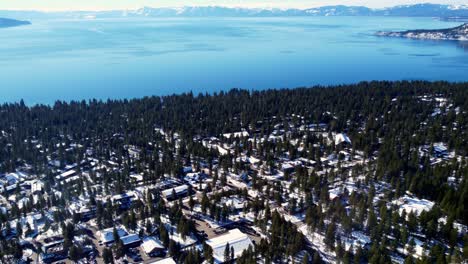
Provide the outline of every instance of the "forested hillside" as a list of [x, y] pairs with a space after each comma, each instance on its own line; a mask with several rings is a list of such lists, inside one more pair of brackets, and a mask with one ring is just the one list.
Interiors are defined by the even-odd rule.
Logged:
[[[205, 190], [200, 190], [202, 208], [214, 218], [227, 220], [229, 213], [215, 205], [226, 195], [239, 194], [249, 202], [243, 213], [255, 212], [255, 225], [268, 235], [254, 250], [244, 251], [239, 263], [254, 263], [262, 256], [268, 260], [280, 260], [285, 256], [294, 256], [305, 247], [299, 246], [306, 237], [314, 250], [309, 251], [311, 261], [323, 258], [341, 259], [355, 263], [364, 262], [382, 263], [403, 257], [408, 262], [434, 263], [457, 262], [467, 258], [466, 236], [468, 189], [468, 113], [468, 83], [407, 81], [401, 82], [364, 82], [352, 85], [257, 91], [234, 90], [212, 94], [186, 94], [128, 100], [57, 102], [53, 105], [26, 106], [23, 102], [0, 105], [0, 175], [27, 167], [30, 175], [44, 175], [45, 194], [58, 186], [63, 194], [40, 206], [44, 209], [54, 204], [64, 206], [75, 197], [97, 193], [93, 183], [78, 179], [78, 185], [58, 182], [50, 161], [57, 161], [61, 170], [68, 164], [81, 164], [86, 157], [115, 163], [119, 170], [107, 170], [97, 181], [105, 186], [104, 193], [118, 194], [133, 189], [136, 185], [130, 178], [131, 173], [141, 173], [145, 184], [156, 183], [167, 177], [184, 178], [184, 167], [189, 166], [199, 169], [205, 166], [214, 180]], [[214, 192], [210, 199], [205, 197], [210, 190], [216, 190], [217, 182], [223, 186], [228, 184], [225, 173], [245, 174], [248, 186], [260, 194], [257, 198], [248, 198], [240, 188], [238, 192]], [[269, 199], [279, 204], [289, 202], [285, 209], [292, 215], [304, 213], [304, 229], [298, 225], [305, 238], [295, 233], [289, 237], [281, 232], [294, 228], [279, 215], [270, 211]], [[373, 241], [359, 249], [346, 247], [343, 237], [352, 236], [356, 230]], [[36, 210], [32, 205], [20, 208], [13, 206], [2, 215], [0, 228], [7, 221]], [[400, 211], [401, 201], [409, 198], [431, 205], [428, 209], [416, 212]], [[297, 166], [291, 171], [280, 165], [294, 160], [308, 161], [312, 166]], [[308, 237], [308, 232], [322, 234], [327, 250], [314, 246], [314, 236]], [[261, 160], [258, 170], [243, 163], [244, 156]], [[284, 251], [278, 252], [269, 238], [283, 241]], [[284, 171], [281, 184], [268, 178], [275, 175], [276, 171]], [[348, 176], [355, 179], [352, 193], [346, 190]], [[130, 158], [130, 148], [139, 150], [138, 158]], [[133, 217], [139, 218], [140, 209], [136, 208]], [[209, 140], [214, 149], [204, 144]], [[76, 171], [86, 171], [84, 166]], [[158, 216], [166, 211], [157, 211]]]

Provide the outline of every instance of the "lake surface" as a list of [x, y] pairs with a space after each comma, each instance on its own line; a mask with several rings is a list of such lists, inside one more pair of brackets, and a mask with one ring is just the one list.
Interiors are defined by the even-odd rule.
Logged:
[[372, 35], [379, 30], [398, 30], [424, 28], [443, 28], [455, 26], [460, 23], [438, 21], [428, 18], [342, 17], [290, 17], [283, 18], [189, 18], [77, 20], [54, 20], [32, 21], [33, 25], [13, 28], [0, 29], [0, 102], [25, 100], [27, 104], [42, 103], [53, 103], [56, 99], [65, 100], [128, 98], [186, 92], [210, 92], [238, 88], [255, 89], [278, 88], [351, 83], [367, 80], [396, 80], [409, 79], [468, 81], [468, 49], [457, 42], [445, 41], [426, 41], [379, 37]]

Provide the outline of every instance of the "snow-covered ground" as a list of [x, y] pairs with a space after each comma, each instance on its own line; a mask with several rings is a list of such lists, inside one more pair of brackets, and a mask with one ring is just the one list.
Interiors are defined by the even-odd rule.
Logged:
[[335, 263], [336, 261], [336, 256], [334, 252], [327, 249], [327, 247], [323, 241], [324, 241], [324, 237], [323, 235], [316, 232], [310, 232], [310, 231], [307, 225], [303, 225], [298, 229], [306, 238], [311, 244], [312, 248], [316, 250], [320, 255], [322, 258], [322, 260], [328, 263]]

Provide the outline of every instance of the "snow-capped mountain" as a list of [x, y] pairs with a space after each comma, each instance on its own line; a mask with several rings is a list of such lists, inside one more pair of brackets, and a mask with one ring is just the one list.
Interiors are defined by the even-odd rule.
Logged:
[[310, 16], [368, 16], [372, 15], [373, 11], [372, 9], [366, 7], [360, 6], [349, 6], [340, 5], [336, 6], [327, 6], [315, 8], [312, 8], [305, 10], [305, 13]]
[[468, 17], [468, 6], [464, 5], [450, 5], [428, 4], [417, 4], [415, 5], [403, 5], [380, 9], [372, 9], [361, 6], [329, 6], [307, 9], [306, 13], [310, 15], [321, 16], [396, 16], [419, 17]]
[[347, 6], [341, 5], [331, 6], [327, 6], [305, 9], [283, 9], [243, 8], [233, 8], [217, 6], [186, 7], [166, 8], [159, 8], [145, 7], [135, 10], [95, 11], [50, 12], [28, 11], [4, 11], [0, 10], [0, 17], [23, 19], [28, 20], [42, 18], [80, 18], [93, 17], [97, 18], [122, 17], [277, 17], [300, 16], [400, 16], [415, 17], [468, 18], [468, 5], [462, 5], [416, 4], [418, 5], [405, 5], [379, 9], [373, 9], [362, 6]]
[[422, 39], [445, 40], [449, 40], [468, 41], [468, 22], [462, 25], [457, 27], [447, 29], [429, 30], [412, 30], [397, 32], [377, 32], [377, 35], [381, 36], [394, 37], [400, 37], [416, 39]]
[[146, 7], [126, 13], [130, 16], [160, 17], [180, 16], [189, 17], [233, 17], [278, 16], [284, 16], [303, 15], [305, 11], [297, 9], [263, 9], [257, 8], [253, 9], [249, 8], [232, 8], [216, 6], [208, 6], [204, 7], [189, 7], [167, 8], [154, 8]]
[[468, 17], [468, 7], [464, 5], [453, 6], [449, 5], [427, 4], [419, 4], [415, 5], [404, 5], [381, 9], [373, 9], [362, 6], [346, 6], [342, 5], [330, 6], [325, 6], [316, 8], [304, 9], [265, 9], [257, 8], [253, 9], [247, 8], [232, 8], [215, 6], [201, 7], [160, 8], [153, 8], [147, 7], [130, 12], [136, 15], [149, 17], [158, 16], [191, 16], [200, 17], [204, 16], [247, 17], [278, 16], [385, 16], [432, 17]]
[[468, 17], [468, 7], [460, 5], [449, 5], [431, 4], [425, 3], [427, 4], [404, 5], [396, 6], [394, 7], [374, 10], [374, 15], [393, 16], [421, 17]]

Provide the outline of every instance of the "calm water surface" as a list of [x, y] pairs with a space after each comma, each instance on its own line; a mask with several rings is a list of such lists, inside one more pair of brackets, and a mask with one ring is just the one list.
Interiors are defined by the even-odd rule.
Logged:
[[72, 20], [54, 20], [32, 21], [34, 25], [0, 30], [0, 102], [17, 101], [22, 98], [29, 104], [38, 103], [53, 103], [56, 99], [67, 100], [122, 98], [129, 98], [185, 92], [211, 92], [233, 88], [260, 89], [350, 83], [365, 80], [393, 80], [410, 79], [468, 81], [468, 49], [457, 42], [422, 41], [373, 36], [374, 31], [451, 27], [459, 24], [423, 18], [340, 17], [294, 18], [203, 18]]

